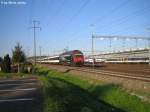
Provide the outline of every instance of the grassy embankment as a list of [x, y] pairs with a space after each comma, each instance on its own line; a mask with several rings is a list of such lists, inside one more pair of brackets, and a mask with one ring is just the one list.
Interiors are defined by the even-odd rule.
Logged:
[[56, 71], [50, 70], [48, 70], [44, 68], [39, 68], [41, 69], [36, 70], [36, 73], [40, 75], [41, 80], [43, 81], [44, 87], [44, 95], [45, 99], [44, 106], [44, 112], [150, 112], [150, 104], [143, 102], [138, 98], [136, 96], [132, 96], [122, 89], [121, 88], [111, 84], [105, 85], [100, 82], [91, 81], [91, 79], [84, 79], [78, 76], [73, 75], [66, 73], [61, 73]]
[[28, 76], [30, 74], [21, 73], [17, 74], [19, 73], [8, 73], [0, 72], [0, 78], [10, 78], [17, 77]]

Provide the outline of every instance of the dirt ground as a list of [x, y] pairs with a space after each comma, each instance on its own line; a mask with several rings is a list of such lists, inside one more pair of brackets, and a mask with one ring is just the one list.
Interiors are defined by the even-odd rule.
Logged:
[[97, 68], [100, 69], [105, 70], [116, 71], [121, 72], [132, 73], [139, 74], [150, 75], [150, 66], [147, 64], [105, 64], [104, 66]]

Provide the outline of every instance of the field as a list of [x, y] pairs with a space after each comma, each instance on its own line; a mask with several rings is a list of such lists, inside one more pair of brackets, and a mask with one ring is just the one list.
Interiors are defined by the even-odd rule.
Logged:
[[39, 78], [43, 81], [44, 91], [44, 95], [45, 99], [44, 104], [44, 112], [149, 112], [150, 110], [150, 104], [143, 102], [137, 97], [133, 95], [131, 95], [127, 92], [118, 86], [117, 86], [110, 84], [104, 84], [98, 81], [85, 78], [85, 79], [81, 78], [80, 76], [72, 75], [68, 73], [63, 73], [51, 70], [48, 70], [44, 68], [40, 68], [42, 69], [37, 69], [36, 72], [41, 77]]

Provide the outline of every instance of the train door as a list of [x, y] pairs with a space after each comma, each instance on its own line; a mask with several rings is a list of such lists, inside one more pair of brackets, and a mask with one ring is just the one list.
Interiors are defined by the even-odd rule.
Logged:
[[71, 55], [70, 65], [73, 66], [77, 65], [75, 64], [73, 55]]

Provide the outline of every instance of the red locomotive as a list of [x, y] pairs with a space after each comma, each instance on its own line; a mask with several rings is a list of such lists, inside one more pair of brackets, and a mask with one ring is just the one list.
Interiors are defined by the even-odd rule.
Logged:
[[72, 50], [74, 51], [70, 51], [63, 53], [59, 56], [59, 60], [60, 64], [66, 65], [77, 66], [82, 66], [84, 63], [84, 57], [82, 52], [78, 50]]

